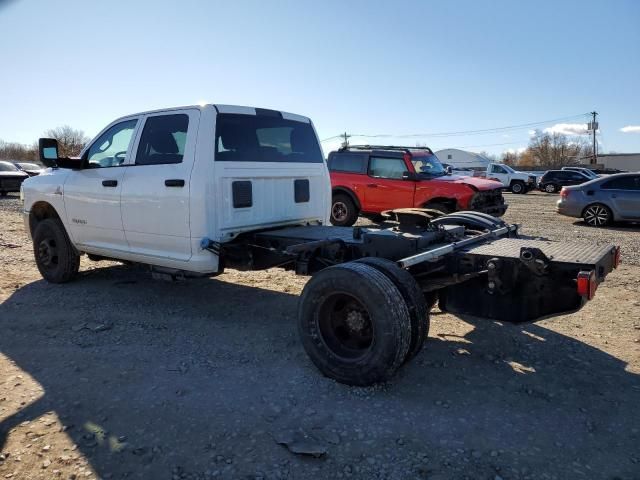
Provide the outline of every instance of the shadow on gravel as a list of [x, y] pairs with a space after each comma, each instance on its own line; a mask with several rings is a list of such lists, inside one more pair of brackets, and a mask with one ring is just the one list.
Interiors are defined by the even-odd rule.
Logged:
[[640, 232], [640, 222], [615, 222], [610, 225], [603, 227], [592, 227], [582, 220], [578, 220], [572, 223], [576, 226], [584, 227], [596, 230], [611, 231], [617, 231], [625, 233], [628, 232]]
[[[437, 474], [458, 478], [470, 473], [473, 478], [521, 478], [546, 474], [551, 478], [632, 478], [638, 471], [640, 382], [637, 375], [625, 371], [625, 362], [576, 340], [535, 325], [506, 325], [466, 318], [475, 328], [464, 337], [444, 336], [429, 339], [424, 350], [391, 384], [369, 388], [350, 388], [321, 377], [311, 365], [298, 342], [295, 326], [296, 296], [211, 279], [172, 284], [152, 281], [145, 272], [124, 267], [111, 267], [86, 272], [77, 282], [59, 287], [40, 281], [24, 286], [0, 306], [0, 350], [43, 387], [45, 396], [0, 423], [0, 451], [11, 428], [54, 410], [67, 428], [67, 433], [101, 478], [209, 478], [219, 474], [223, 478], [335, 478], [338, 474], [363, 478], [425, 478]], [[297, 458], [273, 441], [272, 434], [284, 428], [301, 428], [326, 441], [330, 451], [325, 459]]]

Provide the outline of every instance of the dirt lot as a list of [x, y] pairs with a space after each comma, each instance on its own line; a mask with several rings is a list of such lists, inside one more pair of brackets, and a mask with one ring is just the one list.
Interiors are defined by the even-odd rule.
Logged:
[[[39, 278], [19, 214], [20, 206], [16, 197], [0, 200], [0, 478], [25, 479], [143, 478], [148, 479], [268, 478], [311, 479], [359, 478], [426, 479], [640, 479], [640, 229], [633, 226], [596, 230], [552, 212], [556, 197], [536, 193], [509, 197], [508, 221], [525, 224], [524, 233], [560, 240], [622, 244], [625, 265], [610, 276], [593, 301], [578, 313], [523, 326], [459, 318], [433, 310], [431, 334], [422, 353], [390, 383], [367, 389], [347, 387], [320, 376], [301, 349], [295, 329], [296, 301], [305, 279], [276, 270], [248, 274], [233, 272], [211, 279], [172, 284], [152, 280], [143, 269], [82, 260], [82, 277], [68, 285], [49, 285]], [[296, 456], [275, 441], [295, 433], [306, 438], [309, 447], [328, 450], [321, 458]]]

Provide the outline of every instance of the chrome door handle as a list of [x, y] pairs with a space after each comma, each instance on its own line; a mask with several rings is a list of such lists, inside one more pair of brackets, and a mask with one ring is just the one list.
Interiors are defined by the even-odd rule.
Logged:
[[118, 181], [116, 180], [104, 180], [103, 179], [102, 184], [104, 187], [115, 187], [118, 185]]

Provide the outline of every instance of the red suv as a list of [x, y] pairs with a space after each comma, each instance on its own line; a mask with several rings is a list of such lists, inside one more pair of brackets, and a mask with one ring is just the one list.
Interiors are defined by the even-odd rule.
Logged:
[[349, 226], [355, 223], [359, 215], [374, 217], [386, 210], [411, 207], [436, 209], [448, 213], [460, 210], [474, 210], [501, 217], [507, 209], [502, 193], [503, 186], [500, 182], [472, 177], [450, 175], [430, 149], [366, 145], [345, 147], [330, 153], [328, 159], [332, 188], [332, 198], [331, 221], [333, 225]]

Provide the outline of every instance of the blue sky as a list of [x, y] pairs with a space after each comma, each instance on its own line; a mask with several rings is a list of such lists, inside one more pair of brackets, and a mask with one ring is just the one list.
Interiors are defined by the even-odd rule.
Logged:
[[[601, 149], [622, 152], [640, 152], [640, 2], [632, 0], [584, 1], [294, 1], [153, 1], [149, 0], [96, 2], [79, 1], [0, 0], [0, 140], [32, 143], [45, 129], [68, 123], [92, 136], [115, 117], [143, 110], [208, 101], [279, 109], [311, 116], [322, 139], [344, 132], [399, 135], [477, 130], [573, 117], [536, 126], [543, 129], [558, 123], [583, 123], [587, 118], [574, 116], [596, 109], [600, 114]], [[423, 143], [433, 148], [460, 147], [494, 153], [526, 146], [532, 127], [473, 135], [402, 138], [353, 139], [353, 143]], [[573, 132], [576, 126], [554, 128]], [[336, 143], [324, 142], [325, 151]]]

